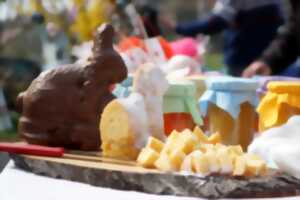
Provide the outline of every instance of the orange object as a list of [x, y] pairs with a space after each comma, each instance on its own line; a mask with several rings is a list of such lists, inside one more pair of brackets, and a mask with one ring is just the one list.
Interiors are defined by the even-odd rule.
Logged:
[[132, 48], [139, 47], [137, 48], [141, 48], [145, 50], [145, 45], [143, 40], [137, 37], [133, 36], [131, 37], [129, 37], [124, 39], [119, 43], [118, 47], [122, 53], [123, 52], [126, 51]]
[[[135, 36], [130, 36], [132, 37], [128, 37], [122, 40], [121, 41], [118, 45], [119, 50], [122, 52], [124, 52], [132, 48], [140, 48], [147, 52], [147, 50], [145, 46], [144, 40], [141, 39]], [[162, 48], [167, 59], [170, 59], [173, 55], [173, 51], [171, 46], [168, 41], [161, 37], [158, 37], [159, 42]]]
[[173, 130], [177, 130], [179, 132], [185, 130], [183, 129], [188, 129], [193, 130], [195, 126], [196, 126], [194, 122], [191, 114], [187, 113], [167, 113], [165, 114], [164, 115], [164, 124], [165, 134], [168, 136]]
[[161, 46], [164, 52], [167, 59], [169, 59], [174, 55], [173, 52], [172, 48], [168, 41], [161, 37], [158, 38]]

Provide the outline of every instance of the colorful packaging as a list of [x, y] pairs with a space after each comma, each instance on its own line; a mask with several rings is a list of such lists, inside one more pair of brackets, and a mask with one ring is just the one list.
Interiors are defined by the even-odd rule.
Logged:
[[300, 82], [289, 82], [291, 81], [279, 82], [275, 81], [268, 84], [268, 91], [267, 93], [260, 103], [258, 110], [257, 108], [260, 117], [259, 124], [259, 131], [263, 131], [273, 127], [282, 125], [286, 123], [290, 117], [300, 114]]
[[257, 81], [258, 81], [259, 85], [260, 85], [258, 89], [257, 88], [257, 92], [258, 96], [262, 99], [265, 96], [268, 91], [267, 86], [269, 82], [274, 81], [300, 81], [300, 79], [298, 78], [289, 77], [285, 76], [256, 76], [252, 78]]

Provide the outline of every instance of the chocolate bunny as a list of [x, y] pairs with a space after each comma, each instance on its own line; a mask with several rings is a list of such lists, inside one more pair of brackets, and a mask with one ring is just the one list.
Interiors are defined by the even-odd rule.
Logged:
[[19, 132], [23, 138], [30, 143], [35, 144], [51, 146], [59, 146], [71, 149], [90, 150], [98, 150], [101, 144], [99, 128], [98, 127], [101, 114], [105, 106], [114, 98], [109, 89], [111, 85], [123, 81], [127, 76], [127, 69], [121, 57], [113, 48], [113, 40], [114, 30], [111, 25], [104, 24], [97, 30], [92, 51], [92, 55], [85, 63], [76, 63], [63, 66], [41, 73], [31, 84], [27, 90], [18, 96], [17, 103], [20, 111], [22, 115], [19, 121]]

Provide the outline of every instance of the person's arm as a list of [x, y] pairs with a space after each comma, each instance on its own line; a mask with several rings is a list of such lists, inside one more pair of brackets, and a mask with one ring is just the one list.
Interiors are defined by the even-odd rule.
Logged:
[[218, 0], [215, 5], [213, 12], [210, 16], [203, 20], [198, 20], [186, 23], [183, 23], [176, 26], [176, 32], [183, 35], [188, 36], [194, 36], [200, 33], [205, 34], [213, 34], [218, 33], [229, 27], [233, 22], [238, 8], [238, 1], [234, 0]]
[[251, 77], [257, 74], [264, 75], [277, 74], [281, 72], [285, 69], [297, 59], [298, 55], [299, 46], [297, 44], [297, 37], [295, 29], [297, 25], [296, 22], [296, 10], [295, 1], [291, 1], [294, 8], [290, 17], [287, 23], [278, 34], [274, 41], [272, 42], [270, 46], [266, 49], [261, 58], [251, 64], [243, 73], [243, 77]]
[[298, 53], [299, 48], [297, 42], [297, 38], [295, 29], [296, 27], [295, 19], [293, 18], [296, 16], [292, 16], [289, 20], [288, 24], [284, 26], [282, 31], [280, 31], [278, 35], [268, 48], [264, 53], [262, 57], [259, 60], [269, 65], [273, 74], [276, 74], [282, 71], [286, 68], [296, 60], [299, 54]]
[[228, 25], [228, 24], [223, 18], [216, 15], [213, 15], [204, 20], [196, 21], [189, 22], [177, 25], [176, 28], [176, 32], [179, 34], [187, 36], [194, 36], [200, 33], [205, 34], [212, 34], [217, 33], [222, 31], [229, 26]]

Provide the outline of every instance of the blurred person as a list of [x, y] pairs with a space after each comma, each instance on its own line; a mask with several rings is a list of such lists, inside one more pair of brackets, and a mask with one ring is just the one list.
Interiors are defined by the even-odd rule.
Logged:
[[279, 32], [276, 38], [266, 50], [260, 58], [254, 62], [244, 71], [243, 76], [246, 77], [251, 77], [257, 74], [260, 75], [265, 75], [278, 74], [292, 76], [300, 76], [300, 66], [299, 62], [294, 63], [300, 55], [300, 1], [296, 0], [290, 0], [291, 7], [292, 7], [290, 16], [287, 22]]
[[46, 26], [47, 31], [43, 38], [43, 53], [44, 61], [43, 70], [51, 69], [60, 65], [66, 64], [70, 62], [71, 58], [70, 57], [70, 46], [69, 39], [64, 31], [57, 25], [55, 23], [49, 22]]
[[23, 16], [18, 16], [14, 19], [5, 21], [2, 22], [0, 33], [0, 77], [1, 87], [3, 87], [4, 94], [9, 110], [14, 110], [16, 107], [16, 98], [19, 93], [26, 89], [34, 78], [38, 76], [41, 70], [41, 66], [43, 62], [42, 57], [42, 42], [40, 36], [45, 31], [45, 27], [43, 26], [44, 18], [40, 14], [35, 14], [31, 17]]
[[216, 34], [224, 31], [224, 58], [228, 73], [234, 76], [240, 76], [245, 68], [252, 62], [257, 59], [274, 38], [276, 34], [278, 27], [283, 24], [284, 20], [283, 13], [281, 7], [281, 0], [217, 0], [211, 15], [204, 19], [185, 23], [180, 23], [174, 26], [177, 33], [186, 36], [195, 36], [198, 34]]
[[161, 29], [159, 23], [159, 11], [155, 8], [147, 4], [145, 4], [143, 5], [137, 6], [137, 8], [141, 16], [141, 18], [145, 27], [146, 32], [148, 37], [155, 37], [161, 35]]

